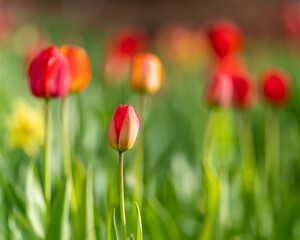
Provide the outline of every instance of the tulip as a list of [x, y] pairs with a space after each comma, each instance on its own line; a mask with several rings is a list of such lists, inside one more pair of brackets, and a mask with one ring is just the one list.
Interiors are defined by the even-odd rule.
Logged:
[[68, 94], [70, 88], [71, 82], [71, 74], [69, 64], [67, 59], [65, 55], [59, 51], [59, 48], [53, 45], [43, 51], [33, 60], [29, 69], [30, 86], [32, 94], [38, 97], [44, 97], [48, 98], [55, 97], [63, 97]]
[[206, 100], [209, 105], [226, 106], [230, 104], [231, 104], [233, 96], [233, 86], [232, 81], [229, 75], [223, 74], [216, 74], [209, 86], [207, 91]]
[[134, 54], [145, 50], [147, 46], [147, 36], [146, 32], [142, 29], [138, 28], [125, 27], [120, 29], [115, 30], [109, 37], [107, 41], [106, 51], [105, 55], [104, 64], [104, 73], [107, 78], [109, 84], [118, 84], [129, 74], [130, 70], [130, 63]]
[[222, 73], [223, 74], [227, 74], [231, 76], [234, 75], [242, 75], [247, 74], [247, 71], [245, 59], [240, 55], [238, 54], [230, 54], [225, 57], [221, 58], [215, 58], [214, 61], [213, 68], [213, 72], [217, 73], [218, 74]]
[[119, 105], [114, 112], [110, 122], [108, 133], [108, 140], [110, 145], [116, 150], [120, 152], [126, 151], [132, 148], [135, 142], [138, 132], [140, 123], [139, 118], [135, 110], [132, 106], [128, 105]]
[[248, 76], [244, 75], [234, 75], [230, 78], [232, 78], [233, 88], [233, 103], [238, 107], [242, 108], [246, 108], [250, 106], [254, 103], [255, 97], [255, 90], [253, 85]]
[[163, 66], [160, 60], [156, 55], [149, 53], [138, 53], [133, 57], [132, 68], [131, 82], [130, 83], [132, 89], [138, 91], [145, 93], [149, 93], [152, 94], [156, 92], [160, 89], [163, 82], [164, 76], [164, 71]]
[[264, 71], [261, 78], [262, 83], [262, 87], [265, 100], [275, 105], [280, 105], [284, 104], [288, 101], [289, 95], [289, 87], [290, 77], [288, 73], [281, 69], [275, 68]]
[[91, 67], [90, 63], [89, 58], [84, 49], [76, 46], [62, 46], [60, 49], [61, 52], [65, 54], [69, 62], [70, 66], [72, 82], [70, 87], [70, 91], [73, 92], [80, 92], [87, 86], [90, 81], [91, 77]]
[[112, 116], [109, 127], [108, 134], [108, 139], [109, 143], [113, 148], [119, 152], [119, 184], [120, 214], [121, 218], [122, 226], [123, 239], [126, 240], [127, 238], [126, 222], [125, 211], [124, 190], [123, 167], [123, 156], [124, 152], [132, 148], [135, 142], [138, 132], [140, 123], [139, 118], [135, 110], [132, 106], [128, 105], [119, 105], [116, 109]]
[[242, 44], [242, 34], [239, 28], [233, 23], [229, 21], [218, 21], [211, 26], [208, 32], [208, 36], [213, 49], [214, 49], [215, 53], [220, 57], [224, 57], [230, 53], [236, 52], [241, 48]]
[[282, 4], [282, 8], [283, 26], [285, 31], [286, 37], [290, 40], [294, 41], [294, 43], [299, 44], [300, 40], [300, 6], [299, 2], [295, 2], [289, 1], [291, 2], [285, 2], [283, 6]]

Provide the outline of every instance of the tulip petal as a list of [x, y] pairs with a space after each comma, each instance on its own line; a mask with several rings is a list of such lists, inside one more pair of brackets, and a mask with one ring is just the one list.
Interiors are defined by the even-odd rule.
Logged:
[[61, 55], [58, 56], [54, 58], [49, 59], [48, 66], [45, 77], [46, 80], [45, 85], [45, 92], [46, 96], [53, 97], [62, 97], [68, 94], [70, 88], [71, 82], [71, 75], [68, 62], [65, 56], [61, 54]]
[[134, 144], [138, 133], [139, 127], [139, 119], [137, 114], [133, 107], [129, 105], [126, 110], [126, 114], [122, 124], [118, 137], [118, 148], [120, 152], [126, 151], [127, 150], [133, 147]]

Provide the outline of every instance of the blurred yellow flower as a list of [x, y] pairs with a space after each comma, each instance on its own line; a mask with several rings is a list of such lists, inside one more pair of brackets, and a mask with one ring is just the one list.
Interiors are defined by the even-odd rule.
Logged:
[[43, 118], [42, 111], [38, 108], [34, 107], [30, 105], [23, 99], [17, 99], [14, 103], [13, 107], [13, 111], [7, 116], [6, 123], [8, 129], [7, 140], [8, 143], [11, 148], [15, 148], [19, 147], [23, 149], [28, 155], [28, 156], [33, 157], [39, 152], [39, 148], [43, 139]]

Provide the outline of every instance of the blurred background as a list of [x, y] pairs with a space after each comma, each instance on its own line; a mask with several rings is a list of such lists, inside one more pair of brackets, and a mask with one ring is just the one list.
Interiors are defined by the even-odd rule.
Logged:
[[[143, 118], [143, 142], [138, 138], [136, 146], [125, 154], [125, 197], [128, 229], [135, 234], [136, 229], [134, 199], [140, 204], [143, 223], [144, 239], [158, 240], [233, 239], [300, 239], [300, 75], [300, 5], [299, 1], [219, 0], [202, 1], [156, 0], [116, 0], [110, 1], [84, 0], [53, 0], [49, 1], [21, 0], [0, 1], [0, 207], [0, 239], [44, 239], [46, 232], [44, 224], [45, 206], [42, 193], [43, 179], [43, 101], [32, 96], [28, 84], [28, 69], [31, 61], [40, 51], [50, 45], [74, 44], [83, 47], [89, 55], [92, 67], [92, 80], [81, 94], [68, 96], [70, 105], [70, 140], [74, 180], [82, 206], [79, 224], [67, 214], [58, 215], [56, 229], [66, 229], [68, 236], [60, 239], [115, 239], [112, 217], [113, 208], [117, 207], [118, 217], [118, 168], [117, 153], [108, 145], [107, 132], [110, 119], [118, 104], [131, 104], [139, 111], [140, 94], [132, 91], [129, 86], [131, 57], [135, 52], [146, 51], [158, 54], [165, 68], [165, 79], [161, 90], [155, 94], [146, 96]], [[209, 27], [217, 20], [231, 21], [241, 30], [243, 42], [239, 53], [255, 88], [255, 99], [252, 105], [242, 109], [232, 105], [211, 107], [206, 97], [217, 59], [208, 37]], [[63, 161], [61, 145], [60, 99], [51, 100], [50, 136], [53, 206], [58, 206], [63, 202], [59, 193], [64, 184]], [[289, 101], [281, 106], [271, 106], [264, 101], [261, 86], [261, 73], [271, 65], [284, 69], [290, 77]], [[275, 160], [278, 174], [269, 178], [266, 172], [266, 162]], [[238, 68], [233, 59], [224, 67], [234, 71]], [[143, 160], [143, 167], [135, 166], [136, 160], [140, 155]], [[212, 163], [210, 167], [203, 165], [206, 157]]]

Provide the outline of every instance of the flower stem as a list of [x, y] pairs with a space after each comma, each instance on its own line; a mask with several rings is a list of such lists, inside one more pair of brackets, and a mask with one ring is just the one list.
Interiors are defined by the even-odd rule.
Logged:
[[279, 162], [280, 156], [280, 132], [279, 119], [273, 108], [268, 110], [266, 117], [266, 122], [265, 131], [266, 129], [265, 140], [265, 168], [267, 180], [269, 192], [272, 202], [275, 215], [279, 211], [280, 199], [278, 188], [279, 190], [279, 168], [280, 160]]
[[250, 124], [249, 119], [245, 114], [245, 112], [238, 112], [238, 129], [239, 137], [241, 157], [242, 161], [242, 172], [243, 184], [244, 188], [243, 191], [244, 201], [244, 205], [246, 221], [246, 228], [250, 230], [254, 235], [255, 233], [255, 220], [256, 211], [255, 200], [255, 192], [261, 189], [260, 187], [258, 175], [253, 138]]
[[49, 99], [47, 98], [45, 98], [45, 114], [44, 133], [44, 195], [47, 208], [50, 206], [51, 198], [51, 165], [49, 156], [48, 151], [48, 137], [49, 117]]
[[125, 213], [125, 206], [124, 197], [124, 193], [123, 168], [123, 152], [119, 152], [119, 191], [120, 197], [119, 195], [120, 206], [120, 210], [121, 220], [122, 226], [123, 240], [127, 240], [126, 220]]
[[61, 118], [62, 116], [61, 122], [62, 132], [62, 136], [63, 142], [62, 140], [63, 148], [64, 168], [65, 173], [66, 177], [70, 179], [71, 187], [71, 203], [70, 201], [72, 213], [76, 214], [77, 210], [77, 201], [75, 191], [75, 187], [73, 182], [72, 171], [71, 155], [70, 151], [69, 128], [68, 129], [69, 123], [68, 102], [68, 101], [67, 97], [66, 97], [62, 99]]
[[[136, 146], [136, 148], [134, 154], [134, 169], [135, 183], [133, 193], [133, 204], [135, 201], [139, 203], [140, 207], [141, 208], [142, 208], [143, 188], [143, 168], [144, 158], [143, 131], [144, 133], [143, 129], [144, 123], [143, 125], [143, 120], [145, 101], [145, 95], [141, 94], [139, 98], [138, 109], [139, 116], [140, 120], [140, 127], [138, 139]], [[135, 216], [135, 212], [134, 210], [134, 214]]]
[[62, 120], [61, 120], [63, 135], [63, 147], [64, 165], [65, 174], [67, 177], [71, 177], [72, 174], [71, 167], [70, 146], [69, 143], [69, 135], [68, 124], [69, 120], [68, 113], [68, 101], [67, 97], [66, 97], [62, 99], [62, 114], [61, 112]]
[[206, 214], [203, 227], [198, 238], [200, 240], [208, 240], [213, 238], [214, 230], [214, 225], [216, 217], [220, 199], [220, 181], [213, 164], [213, 147], [214, 125], [214, 114], [215, 113], [211, 112], [207, 124], [203, 142], [203, 157], [202, 161], [203, 181], [205, 186], [206, 200]]

